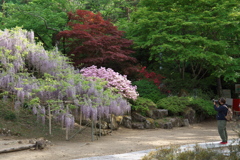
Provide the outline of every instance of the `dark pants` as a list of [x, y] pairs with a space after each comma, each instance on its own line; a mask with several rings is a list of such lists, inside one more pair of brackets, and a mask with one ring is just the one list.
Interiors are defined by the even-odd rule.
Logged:
[[228, 138], [227, 131], [226, 132], [226, 127], [227, 121], [225, 120], [220, 120], [216, 121], [218, 122], [218, 132], [222, 140], [222, 142], [227, 142]]

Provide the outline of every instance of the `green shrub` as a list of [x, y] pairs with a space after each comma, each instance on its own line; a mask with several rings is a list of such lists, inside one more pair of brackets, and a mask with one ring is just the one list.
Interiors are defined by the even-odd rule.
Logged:
[[131, 106], [133, 111], [137, 111], [138, 112], [142, 115], [145, 116], [147, 111], [149, 111], [149, 108], [154, 107], [156, 107], [156, 105], [152, 100], [140, 97], [138, 97], [137, 100], [132, 102], [132, 106]]
[[5, 118], [3, 119], [13, 121], [17, 119], [15, 118], [17, 118], [15, 113], [9, 109], [3, 108], [5, 109], [1, 108], [1, 105], [0, 107], [0, 117]]
[[208, 100], [206, 100], [199, 98], [192, 98], [192, 100], [190, 102], [189, 107], [192, 107], [197, 113], [202, 114], [209, 116], [211, 116], [216, 115], [216, 111], [214, 110], [212, 101]]
[[159, 99], [167, 97], [167, 95], [162, 93], [158, 87], [154, 84], [154, 82], [143, 79], [142, 80], [136, 81], [132, 83], [132, 84], [137, 86], [137, 91], [139, 94], [139, 96], [144, 98], [151, 99], [155, 104]]
[[172, 114], [173, 115], [178, 115], [184, 111], [189, 104], [189, 99], [188, 97], [184, 97], [170, 96], [172, 97], [167, 97], [160, 100], [156, 103], [157, 107], [157, 108], [161, 108], [166, 109], [168, 110], [170, 115]]
[[187, 108], [185, 107], [190, 107], [195, 110], [198, 115], [212, 116], [216, 114], [216, 112], [213, 107], [213, 103], [209, 100], [205, 100], [201, 98], [187, 97], [181, 97], [173, 96], [171, 97], [163, 98], [156, 103], [158, 108], [160, 108], [167, 109], [169, 112], [169, 114], [178, 115], [179, 115]]
[[7, 110], [2, 114], [4, 115], [2, 115], [5, 120], [9, 120], [12, 121], [16, 120], [16, 115], [13, 111], [9, 110]]
[[16, 120], [17, 117], [14, 111], [11, 110], [12, 106], [12, 104], [11, 106], [12, 102], [8, 100], [4, 101], [0, 101], [1, 102], [0, 105], [0, 117], [6, 120], [8, 120], [12, 121]]
[[207, 100], [212, 99], [209, 97], [213, 97], [212, 98], [216, 96], [213, 92], [212, 90], [206, 90], [202, 91], [204, 90], [198, 88], [197, 90], [197, 88], [189, 91], [190, 96], [195, 97], [196, 97]]
[[211, 149], [203, 149], [196, 146], [194, 151], [188, 151], [180, 152], [179, 154], [177, 147], [164, 148], [160, 149], [155, 152], [151, 152], [151, 153], [145, 156], [144, 156], [142, 160], [150, 160], [154, 159], [159, 160], [221, 160], [233, 160], [233, 158], [232, 157], [228, 157], [221, 153], [213, 150]]

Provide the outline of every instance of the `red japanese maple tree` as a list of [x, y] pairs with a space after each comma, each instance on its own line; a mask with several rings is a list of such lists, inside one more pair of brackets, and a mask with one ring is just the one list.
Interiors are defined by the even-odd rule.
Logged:
[[141, 74], [147, 79], [154, 82], [155, 85], [159, 87], [157, 88], [160, 88], [160, 84], [162, 83], [162, 79], [166, 78], [165, 77], [159, 74], [154, 73], [156, 72], [151, 72], [147, 71], [145, 65], [144, 68], [143, 66], [139, 72]]
[[154, 83], [161, 91], [161, 92], [169, 94], [172, 92], [162, 83], [162, 80], [166, 78], [167, 77], [165, 77], [160, 74], [158, 74], [152, 71], [152, 72], [147, 71], [146, 67], [145, 66], [141, 68], [139, 72], [141, 78], [138, 79], [147, 79], [149, 81], [155, 82]]
[[61, 31], [57, 36], [58, 40], [62, 41], [62, 46], [65, 54], [72, 58], [75, 66], [78, 67], [81, 65], [84, 67], [95, 65], [99, 67], [102, 66], [110, 68], [114, 70], [123, 74], [128, 74], [132, 71], [137, 70], [133, 65], [137, 62], [136, 58], [131, 57], [131, 54], [134, 53], [129, 47], [133, 44], [130, 40], [123, 38], [124, 32], [119, 30], [109, 21], [103, 19], [100, 13], [96, 14], [90, 11], [82, 10], [77, 10], [75, 13], [69, 12], [68, 15], [69, 20], [68, 25], [71, 29], [69, 30]]

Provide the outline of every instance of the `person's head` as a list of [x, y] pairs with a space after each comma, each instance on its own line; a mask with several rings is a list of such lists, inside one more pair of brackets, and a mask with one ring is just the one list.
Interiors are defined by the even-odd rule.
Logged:
[[226, 102], [225, 98], [220, 98], [219, 101], [220, 104], [225, 104]]

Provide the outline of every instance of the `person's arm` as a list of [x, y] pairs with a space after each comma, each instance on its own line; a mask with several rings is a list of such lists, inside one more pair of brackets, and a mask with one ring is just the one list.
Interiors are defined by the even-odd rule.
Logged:
[[213, 102], [214, 104], [214, 109], [217, 111], [222, 111], [223, 109], [224, 108], [220, 106], [222, 105], [219, 106], [215, 104], [217, 103]]
[[215, 102], [213, 102], [214, 106], [214, 108], [217, 112], [217, 108], [219, 107], [217, 107]]
[[217, 111], [224, 111], [224, 109], [225, 107], [221, 105], [219, 106], [214, 105], [214, 109]]

